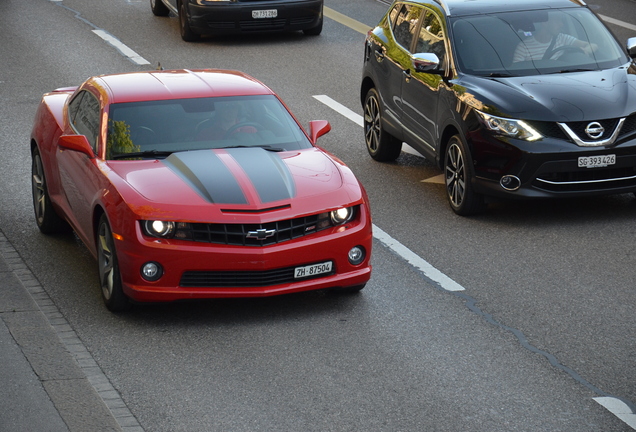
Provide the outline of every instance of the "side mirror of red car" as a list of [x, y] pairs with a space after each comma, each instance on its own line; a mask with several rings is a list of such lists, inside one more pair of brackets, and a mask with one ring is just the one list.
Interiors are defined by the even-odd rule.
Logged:
[[324, 135], [330, 131], [331, 127], [329, 122], [325, 120], [315, 120], [310, 122], [310, 138], [312, 143], [315, 144], [318, 138]]
[[87, 139], [84, 135], [61, 135], [58, 142], [58, 147], [69, 150], [76, 151], [86, 154], [90, 158], [94, 158], [95, 155]]

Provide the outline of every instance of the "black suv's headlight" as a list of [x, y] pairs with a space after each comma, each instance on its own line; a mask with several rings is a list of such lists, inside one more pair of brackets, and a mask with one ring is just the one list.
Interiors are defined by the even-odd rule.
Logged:
[[535, 141], [541, 139], [543, 136], [537, 131], [525, 122], [521, 120], [510, 119], [491, 115], [477, 110], [475, 110], [478, 116], [487, 129], [499, 134], [511, 137], [528, 141]]

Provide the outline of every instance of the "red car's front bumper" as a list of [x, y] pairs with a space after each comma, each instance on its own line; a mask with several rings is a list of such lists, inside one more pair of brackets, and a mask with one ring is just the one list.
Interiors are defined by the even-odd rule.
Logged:
[[[312, 290], [363, 285], [371, 278], [370, 260], [372, 244], [371, 220], [367, 209], [363, 209], [357, 221], [310, 235], [302, 238], [264, 247], [234, 246], [208, 243], [167, 241], [145, 237], [137, 226], [137, 237], [129, 241], [124, 240], [116, 243], [124, 293], [134, 301], [145, 302], [171, 301], [175, 300], [228, 297], [249, 297], [270, 296]], [[229, 286], [198, 284], [194, 287], [181, 282], [185, 272], [197, 275], [208, 275], [217, 272], [236, 272], [238, 278], [250, 273], [255, 275], [258, 281], [243, 287], [234, 283]], [[333, 271], [325, 276], [320, 275], [310, 279], [293, 279], [293, 268], [328, 261], [333, 262]], [[148, 262], [158, 262], [163, 269], [163, 276], [155, 282], [145, 281], [141, 275], [141, 267]], [[348, 251], [355, 246], [361, 246], [365, 252], [365, 259], [359, 265], [352, 265], [348, 258]], [[260, 282], [260, 275], [287, 268], [291, 276], [282, 281], [278, 277], [272, 282], [266, 277]]]

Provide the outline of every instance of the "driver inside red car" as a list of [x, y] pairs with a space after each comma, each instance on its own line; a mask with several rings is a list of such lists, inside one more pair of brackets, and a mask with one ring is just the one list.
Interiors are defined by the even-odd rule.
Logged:
[[237, 133], [257, 133], [258, 131], [254, 126], [247, 124], [243, 126], [235, 127], [235, 126], [245, 122], [245, 118], [241, 117], [241, 106], [239, 102], [215, 102], [215, 115], [208, 125], [199, 131], [197, 135], [197, 140], [217, 140], [226, 139]]

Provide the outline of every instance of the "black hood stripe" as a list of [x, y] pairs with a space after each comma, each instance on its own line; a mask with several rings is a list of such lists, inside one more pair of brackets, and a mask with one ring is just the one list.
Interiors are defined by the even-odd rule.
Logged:
[[295, 184], [292, 175], [287, 166], [276, 153], [270, 152], [260, 148], [236, 148], [226, 150], [240, 166], [247, 175], [263, 203], [272, 202], [291, 198], [296, 195]]
[[247, 204], [248, 202], [237, 180], [214, 152], [207, 150], [203, 151], [197, 151], [174, 153], [162, 161], [170, 168], [170, 169], [187, 183], [206, 200], [212, 203], [235, 204]]

